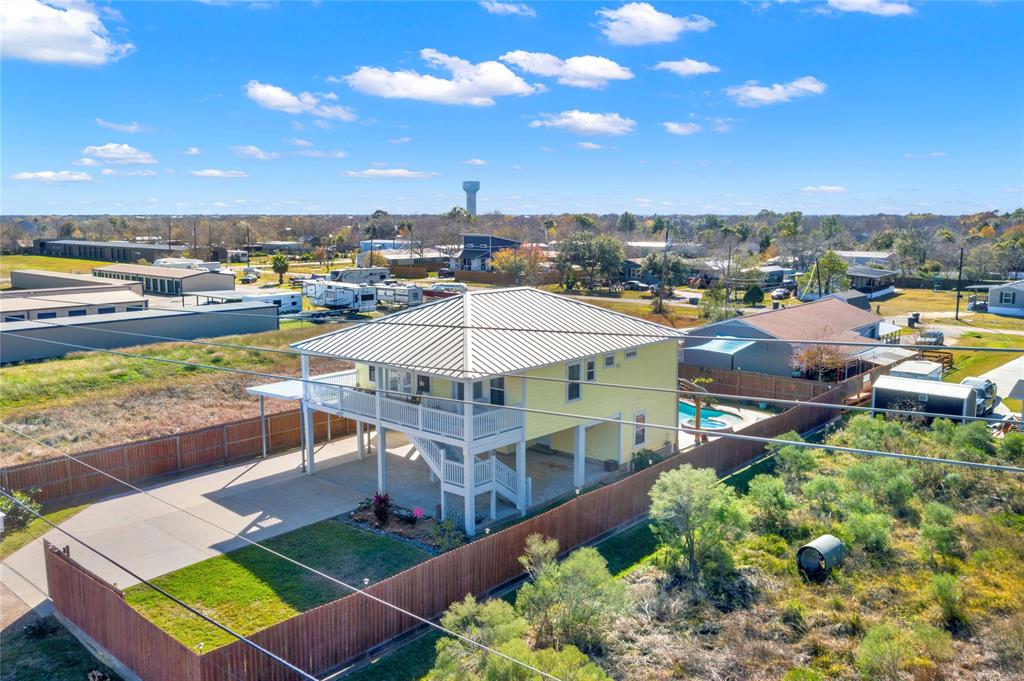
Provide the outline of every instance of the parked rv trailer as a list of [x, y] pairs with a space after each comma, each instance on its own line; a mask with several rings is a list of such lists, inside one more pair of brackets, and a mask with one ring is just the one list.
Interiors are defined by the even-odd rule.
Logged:
[[356, 284], [373, 284], [381, 282], [387, 279], [390, 273], [388, 268], [384, 267], [364, 267], [362, 268], [351, 268], [331, 271], [330, 276], [330, 280], [335, 281]]
[[304, 281], [302, 286], [303, 294], [310, 299], [311, 303], [319, 307], [357, 312], [366, 312], [375, 311], [377, 304], [377, 295], [375, 287], [364, 284], [354, 284], [321, 279]]
[[413, 285], [391, 284], [375, 286], [378, 302], [395, 306], [410, 307], [422, 304], [424, 299], [424, 293], [422, 289]]

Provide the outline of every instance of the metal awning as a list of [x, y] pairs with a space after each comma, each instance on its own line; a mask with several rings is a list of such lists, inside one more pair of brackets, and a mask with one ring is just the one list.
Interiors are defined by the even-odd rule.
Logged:
[[852, 358], [862, 360], [876, 365], [883, 366], [892, 364], [909, 358], [917, 355], [917, 351], [905, 348], [901, 348], [896, 346], [884, 346], [882, 347], [870, 348], [861, 352], [855, 353]]
[[[304, 393], [302, 379], [294, 379], [247, 387], [246, 389], [248, 393], [265, 398], [272, 398], [293, 401], [301, 400]], [[311, 381], [323, 382], [346, 387], [355, 387], [357, 377], [355, 368], [345, 371], [310, 377]]]
[[460, 259], [477, 259], [489, 255], [489, 251], [484, 249], [463, 249], [456, 257]]
[[698, 350], [728, 355], [733, 355], [753, 345], [756, 342], [749, 340], [730, 338], [719, 338], [700, 345], [691, 347], [690, 350]]

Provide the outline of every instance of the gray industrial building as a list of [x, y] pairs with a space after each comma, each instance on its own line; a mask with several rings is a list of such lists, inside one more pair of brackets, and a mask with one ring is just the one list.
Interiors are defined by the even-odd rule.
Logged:
[[[43, 270], [26, 269], [11, 271], [11, 288], [28, 290], [45, 289], [52, 289], [76, 287], [85, 287], [94, 288], [98, 286], [108, 286], [115, 283], [108, 278], [103, 278], [87, 274], [66, 273]], [[143, 294], [143, 287], [141, 282], [116, 282], [117, 284], [126, 286], [135, 293]]]
[[58, 289], [13, 290], [0, 292], [0, 321], [8, 322], [75, 317], [90, 315], [142, 311], [148, 309], [148, 302], [144, 296], [134, 292], [127, 286], [113, 284], [108, 286], [62, 288]]
[[277, 305], [251, 302], [213, 306], [191, 306], [173, 310], [161, 309], [75, 317], [52, 322], [46, 321], [0, 322], [0, 364], [52, 358], [92, 348], [107, 349], [167, 341], [167, 338], [185, 340], [270, 331], [278, 328]]
[[98, 277], [123, 281], [141, 282], [145, 293], [172, 295], [182, 295], [195, 292], [234, 290], [235, 277], [233, 273], [194, 269], [184, 269], [126, 264], [118, 264], [93, 268], [93, 274]]
[[147, 243], [127, 241], [97, 241], [74, 239], [35, 239], [33, 251], [38, 255], [86, 259], [114, 262], [136, 263], [140, 260], [152, 260], [163, 257], [180, 257], [186, 249], [186, 245], [163, 243]]

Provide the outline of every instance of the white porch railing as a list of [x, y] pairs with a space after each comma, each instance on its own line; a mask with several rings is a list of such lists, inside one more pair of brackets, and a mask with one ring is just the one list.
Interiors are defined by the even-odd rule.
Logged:
[[[403, 399], [382, 394], [379, 398], [380, 410], [379, 418], [383, 422], [426, 433], [460, 440], [465, 437], [465, 404], [427, 396], [420, 396]], [[318, 377], [313, 377], [311, 382], [306, 383], [304, 393], [307, 400], [344, 415], [377, 419], [378, 397], [375, 393], [351, 387], [318, 382]], [[524, 416], [522, 412], [500, 406], [476, 404], [472, 407], [473, 417], [473, 440], [480, 440], [523, 428]]]
[[490, 460], [481, 460], [475, 462], [474, 467], [475, 472], [474, 476], [475, 480], [475, 485], [479, 488], [483, 486], [489, 486], [492, 480], [493, 467]]
[[463, 487], [465, 483], [464, 465], [460, 462], [445, 459], [444, 462], [444, 476], [443, 478], [445, 483], [459, 487]]

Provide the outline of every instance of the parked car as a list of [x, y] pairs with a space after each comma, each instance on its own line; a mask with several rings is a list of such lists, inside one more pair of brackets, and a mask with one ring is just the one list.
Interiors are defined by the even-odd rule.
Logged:
[[994, 409], [996, 402], [996, 395], [997, 387], [995, 383], [988, 379], [977, 377], [968, 377], [960, 381], [961, 385], [966, 385], [974, 388], [977, 396], [977, 401], [976, 416], [985, 416], [991, 413]]
[[624, 282], [622, 286], [624, 290], [631, 291], [648, 291], [651, 287], [648, 285], [636, 280], [630, 280]]
[[435, 283], [430, 286], [429, 290], [451, 292], [459, 294], [468, 292], [468, 288], [465, 284], [459, 283]]
[[240, 281], [243, 284], [253, 284], [257, 282], [260, 276], [253, 274], [245, 274]]
[[920, 331], [915, 342], [918, 345], [927, 345], [940, 346], [944, 345], [944, 335], [942, 331], [931, 329], [925, 329]]
[[442, 268], [438, 270], [437, 275], [438, 278], [453, 278], [455, 275], [453, 270], [449, 268]]
[[786, 288], [777, 288], [772, 291], [770, 295], [772, 300], [782, 300], [787, 299], [790, 295], [790, 290]]

